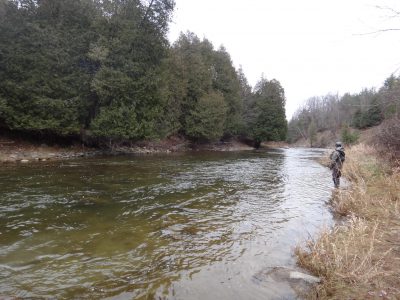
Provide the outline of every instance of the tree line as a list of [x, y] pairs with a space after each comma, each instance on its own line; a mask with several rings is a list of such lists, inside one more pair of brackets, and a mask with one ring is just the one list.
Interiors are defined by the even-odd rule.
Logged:
[[234, 67], [229, 54], [223, 46], [216, 50], [208, 39], [201, 40], [191, 32], [183, 34], [171, 45], [166, 38], [175, 3], [171, 0], [39, 0], [0, 0], [0, 128], [30, 132], [52, 133], [61, 136], [80, 136], [82, 140], [89, 139], [114, 143], [127, 140], [159, 139], [178, 134], [196, 141], [209, 141], [231, 136], [242, 136], [252, 138], [258, 146], [262, 140], [285, 140], [287, 131], [284, 90], [278, 81], [261, 78], [254, 88], [249, 85], [243, 71]]
[[[400, 150], [400, 76], [391, 75], [385, 81], [382, 87], [378, 89], [365, 89], [358, 93], [352, 94], [347, 93], [342, 96], [335, 94], [329, 94], [324, 96], [309, 98], [302, 107], [297, 110], [288, 124], [288, 138], [289, 142], [294, 142], [301, 138], [308, 140], [312, 146], [317, 132], [330, 131], [334, 134], [339, 131], [342, 131], [342, 137], [351, 142], [356, 140], [356, 136], [352, 136], [351, 129], [363, 129], [382, 124], [379, 139], [386, 146]], [[323, 146], [332, 141], [323, 141]]]

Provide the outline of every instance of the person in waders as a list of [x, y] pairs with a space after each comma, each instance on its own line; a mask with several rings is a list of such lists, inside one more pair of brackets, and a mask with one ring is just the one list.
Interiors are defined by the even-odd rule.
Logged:
[[335, 146], [335, 150], [331, 153], [330, 158], [330, 166], [329, 166], [332, 171], [332, 176], [335, 188], [339, 188], [340, 184], [341, 171], [345, 160], [345, 154], [344, 149], [342, 146], [341, 142], [336, 142]]

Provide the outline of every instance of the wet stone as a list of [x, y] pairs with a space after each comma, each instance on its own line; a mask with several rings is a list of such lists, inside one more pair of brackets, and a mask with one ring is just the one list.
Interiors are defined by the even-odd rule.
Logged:
[[274, 282], [279, 283], [285, 282], [289, 284], [292, 289], [298, 294], [305, 294], [309, 290], [311, 286], [321, 282], [321, 279], [306, 273], [300, 270], [283, 267], [273, 267], [262, 271], [256, 274], [253, 278], [255, 282], [262, 285], [265, 284], [270, 284]]

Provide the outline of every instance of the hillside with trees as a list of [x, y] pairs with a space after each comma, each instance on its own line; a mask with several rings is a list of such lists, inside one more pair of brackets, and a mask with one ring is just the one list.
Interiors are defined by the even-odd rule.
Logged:
[[[340, 132], [340, 137], [346, 143], [351, 144], [357, 140], [358, 130], [369, 128], [381, 124], [379, 133], [377, 137], [381, 144], [395, 151], [400, 151], [400, 78], [393, 75], [386, 79], [382, 87], [377, 90], [373, 89], [365, 89], [356, 94], [346, 94], [342, 96], [329, 94], [321, 97], [313, 97], [307, 100], [303, 106], [297, 110], [288, 125], [288, 140], [293, 143], [302, 138], [308, 141], [311, 146], [316, 145], [316, 133], [329, 131], [333, 137], [338, 132]], [[325, 146], [332, 144], [332, 140], [319, 140], [317, 146]]]
[[174, 135], [181, 135], [194, 141], [213, 141], [225, 137], [240, 136], [256, 140], [256, 145], [265, 140], [284, 140], [286, 136], [285, 101], [284, 90], [278, 81], [261, 78], [254, 90], [250, 87], [242, 70], [236, 70], [226, 49], [222, 46], [217, 50], [207, 38], [202, 40], [190, 32], [183, 34], [171, 45], [166, 38], [174, 7], [174, 0], [153, 0], [149, 1], [131, 0], [121, 1], [101, 0], [0, 0], [0, 128], [10, 131], [62, 137], [72, 137], [98, 145], [109, 145], [129, 141], [161, 139]]

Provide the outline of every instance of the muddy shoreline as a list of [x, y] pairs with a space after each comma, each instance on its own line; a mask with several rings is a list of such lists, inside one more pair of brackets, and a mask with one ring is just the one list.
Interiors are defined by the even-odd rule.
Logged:
[[[246, 144], [234, 139], [228, 141], [202, 144], [194, 144], [182, 138], [174, 138], [158, 141], [144, 141], [111, 148], [93, 148], [82, 145], [62, 146], [57, 145], [37, 144], [23, 140], [13, 139], [4, 137], [0, 137], [0, 163], [5, 164], [39, 162], [53, 160], [64, 160], [85, 157], [89, 157], [105, 155], [122, 155], [137, 154], [141, 155], [154, 154], [165, 154], [177, 152], [202, 151], [236, 151], [253, 150], [254, 148]], [[264, 146], [268, 147], [268, 143]]]

